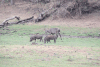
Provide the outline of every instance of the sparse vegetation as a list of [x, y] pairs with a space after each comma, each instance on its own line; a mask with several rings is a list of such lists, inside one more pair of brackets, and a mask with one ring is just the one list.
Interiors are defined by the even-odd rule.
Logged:
[[72, 67], [76, 66], [74, 67], [80, 67], [78, 66], [85, 67], [83, 66], [88, 67], [98, 67], [100, 66], [100, 62], [99, 55], [100, 57], [99, 51], [100, 51], [99, 47], [83, 47], [85, 48], [77, 47], [62, 46], [60, 45], [61, 46], [53, 45], [46, 45], [48, 46], [40, 45], [38, 46], [34, 45], [30, 46], [32, 45], [22, 45], [24, 46], [18, 45], [0, 45], [0, 66], [3, 67], [9, 67], [13, 66], [14, 67], [19, 67], [17, 66], [22, 67], [22, 66], [25, 67], [31, 67], [29, 66], [35, 67], [33, 66], [38, 67], [42, 67], [40, 66], [47, 67], [56, 67], [61, 66], [65, 67], [67, 66]]

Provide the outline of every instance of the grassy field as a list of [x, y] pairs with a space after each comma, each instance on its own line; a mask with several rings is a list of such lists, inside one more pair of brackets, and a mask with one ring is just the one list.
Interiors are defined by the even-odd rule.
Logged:
[[[21, 25], [17, 25], [9, 26], [5, 28], [0, 29], [0, 67], [34, 67], [100, 67], [100, 38], [93, 38], [92, 37], [96, 36], [100, 36], [97, 34], [100, 32], [99, 29], [100, 28], [85, 28], [71, 27], [53, 26], [34, 25], [30, 25], [24, 24], [26, 25], [19, 24]], [[63, 37], [61, 41], [60, 37], [58, 38], [56, 43], [55, 44], [52, 40], [51, 43], [45, 44], [44, 43], [37, 40], [37, 45], [33, 44], [32, 46], [30, 41], [29, 43], [30, 37], [32, 35], [38, 33], [42, 34], [46, 33], [44, 31], [45, 28], [53, 28], [55, 27], [60, 28], [61, 30], [61, 35], [74, 36], [87, 36], [86, 38], [77, 38], [70, 37], [72, 38], [67, 37]], [[88, 36], [92, 36], [89, 39]]]

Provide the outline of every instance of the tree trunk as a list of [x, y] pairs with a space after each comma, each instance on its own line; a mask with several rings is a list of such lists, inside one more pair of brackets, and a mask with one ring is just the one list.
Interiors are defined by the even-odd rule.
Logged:
[[5, 0], [2, 0], [1, 3], [2, 4], [4, 4]]
[[34, 0], [29, 0], [32, 2], [34, 2]]
[[82, 9], [85, 5], [86, 7], [88, 3], [88, 0], [76, 0], [77, 7], [76, 8], [78, 9], [79, 15], [80, 17], [82, 14]]
[[11, 0], [11, 5], [14, 5], [15, 4], [15, 0]]

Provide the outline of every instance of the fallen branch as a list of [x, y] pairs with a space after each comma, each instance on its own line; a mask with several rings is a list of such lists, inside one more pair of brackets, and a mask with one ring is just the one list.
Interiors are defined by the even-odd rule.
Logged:
[[[20, 17], [16, 17], [16, 16], [12, 18], [10, 18], [6, 20], [1, 24], [0, 23], [0, 28], [10, 25], [22, 23], [24, 23], [28, 22], [33, 21], [34, 16], [31, 17], [23, 20], [20, 20]], [[10, 20], [15, 19], [15, 18], [19, 21], [15, 22], [7, 22]]]
[[[35, 23], [43, 20], [50, 16], [51, 14], [57, 10], [58, 9], [55, 9], [52, 7], [42, 12], [39, 16], [40, 17], [38, 17], [35, 19]], [[54, 9], [53, 12], [52, 12], [48, 14], [47, 12], [49, 12], [51, 10]]]
[[3, 23], [6, 23], [10, 20], [17, 19], [19, 22], [20, 19], [21, 18], [16, 16], [11, 18], [6, 19]]
[[14, 24], [25, 23], [31, 21], [35, 20], [34, 19], [34, 16], [31, 17], [23, 20], [21, 20], [19, 21]]
[[6, 19], [6, 20], [1, 23], [3, 24], [0, 24], [0, 28], [7, 26], [11, 23], [7, 22], [10, 20], [17, 19], [19, 22], [20, 18], [21, 17], [14, 16], [14, 17]]

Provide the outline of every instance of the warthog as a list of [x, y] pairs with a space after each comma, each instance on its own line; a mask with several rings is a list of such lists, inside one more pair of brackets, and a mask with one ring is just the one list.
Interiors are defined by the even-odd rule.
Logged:
[[45, 30], [45, 34], [49, 33], [53, 35], [55, 34], [59, 34], [59, 35], [61, 39], [62, 40], [60, 32], [60, 29], [58, 28], [51, 28], [47, 30]]
[[44, 43], [48, 42], [47, 43], [51, 41], [49, 40], [54, 40], [54, 43], [56, 43], [56, 40], [58, 37], [57, 33], [56, 35], [47, 35], [44, 39]]
[[43, 39], [42, 38], [44, 37], [41, 35], [37, 34], [35, 35], [30, 37], [30, 42], [34, 40], [35, 40], [36, 43], [36, 39], [40, 39], [40, 43], [41, 41], [41, 39], [43, 43]]

